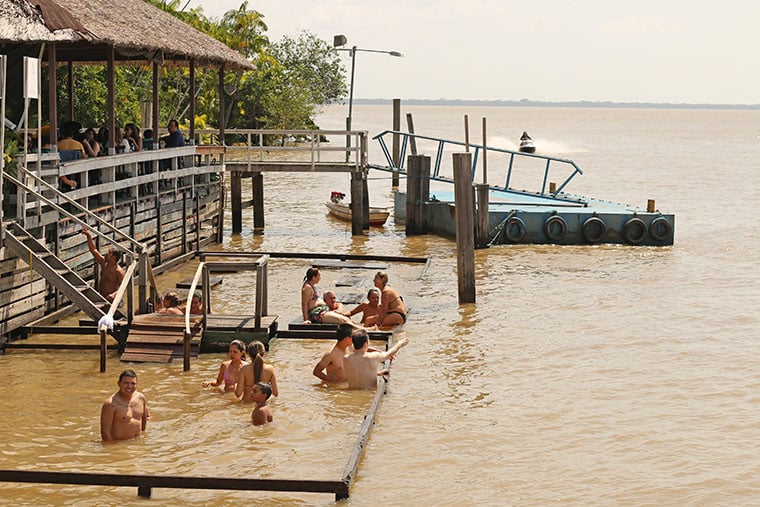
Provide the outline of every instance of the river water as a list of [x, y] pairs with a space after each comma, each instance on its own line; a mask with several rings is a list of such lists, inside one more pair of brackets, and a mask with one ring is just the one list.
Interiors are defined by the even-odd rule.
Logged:
[[[322, 203], [332, 190], [349, 190], [346, 175], [265, 174], [266, 232], [253, 236], [251, 216], [246, 212], [243, 234], [225, 238], [223, 250], [243, 251], [335, 252], [431, 257], [431, 267], [422, 278], [419, 265], [392, 265], [389, 276], [413, 310], [401, 335], [411, 340], [393, 364], [392, 376], [347, 505], [744, 505], [760, 503], [760, 224], [760, 115], [759, 111], [592, 108], [526, 108], [409, 106], [417, 133], [463, 140], [463, 115], [469, 115], [471, 142], [480, 142], [481, 117], [488, 117], [488, 146], [512, 148], [524, 129], [536, 140], [539, 151], [575, 160], [584, 171], [567, 191], [643, 207], [653, 198], [660, 210], [676, 214], [675, 246], [664, 248], [613, 246], [500, 246], [476, 252], [477, 303], [458, 305], [455, 242], [433, 236], [405, 237], [403, 226], [393, 223], [354, 239], [349, 225], [327, 218]], [[181, 363], [133, 365], [153, 416], [145, 436], [135, 441], [104, 446], [99, 442], [98, 417], [102, 400], [116, 389], [116, 376], [126, 365], [110, 354], [107, 373], [99, 374], [97, 352], [13, 350], [0, 357], [0, 407], [5, 429], [0, 434], [0, 469], [15, 469], [290, 479], [338, 479], [349, 457], [372, 394], [321, 388], [310, 372], [327, 342], [275, 339], [267, 358], [277, 369], [281, 396], [272, 403], [275, 423], [263, 429], [250, 426], [250, 408], [230, 404], [230, 397], [201, 387], [202, 380], [213, 379], [224, 354], [204, 354], [184, 373]], [[137, 503], [136, 488], [18, 484], [0, 484], [4, 501], [18, 505], [115, 505]], [[176, 506], [223, 504], [243, 501], [269, 505], [332, 505], [332, 495], [154, 489], [150, 504]], [[299, 315], [299, 286], [307, 263], [276, 259], [270, 266], [270, 313], [278, 314], [282, 326]], [[250, 312], [254, 293], [249, 274], [227, 274], [211, 296], [217, 312]], [[391, 106], [356, 105], [352, 124], [373, 134], [391, 127]], [[372, 172], [370, 184], [371, 205], [392, 204], [389, 174]], [[165, 289], [195, 273], [196, 260], [158, 278]], [[346, 108], [330, 107], [317, 120], [322, 128], [342, 128]], [[328, 288], [341, 274], [324, 269], [322, 288]], [[97, 344], [97, 337], [62, 337]], [[381, 151], [371, 143], [371, 159], [378, 160]], [[29, 340], [50, 341], [56, 337], [33, 337]]]

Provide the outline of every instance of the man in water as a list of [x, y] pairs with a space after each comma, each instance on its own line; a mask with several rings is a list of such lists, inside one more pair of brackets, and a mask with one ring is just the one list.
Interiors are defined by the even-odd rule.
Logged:
[[352, 335], [352, 341], [354, 349], [353, 353], [347, 354], [344, 358], [344, 367], [349, 389], [374, 389], [377, 385], [377, 376], [387, 374], [387, 370], [378, 371], [376, 366], [388, 359], [392, 359], [399, 350], [408, 343], [408, 339], [403, 339], [387, 351], [383, 352], [369, 350], [369, 338], [368, 333], [364, 330], [355, 330]]
[[100, 280], [98, 290], [103, 297], [109, 301], [112, 302], [123, 280], [125, 273], [119, 264], [122, 255], [121, 251], [111, 248], [105, 256], [99, 252], [89, 232], [86, 228], [82, 228], [82, 232], [87, 238], [88, 247], [96, 262], [101, 268]]
[[137, 390], [137, 374], [129, 368], [120, 374], [118, 382], [119, 390], [104, 401], [101, 411], [100, 425], [101, 429], [101, 437], [104, 442], [133, 439], [139, 436], [146, 428], [147, 419], [150, 417], [145, 396]]
[[325, 382], [330, 383], [338, 383], [347, 381], [344, 366], [344, 357], [347, 353], [352, 341], [351, 334], [355, 327], [348, 324], [342, 324], [337, 327], [336, 336], [337, 342], [329, 349], [324, 354], [314, 368], [313, 375]]

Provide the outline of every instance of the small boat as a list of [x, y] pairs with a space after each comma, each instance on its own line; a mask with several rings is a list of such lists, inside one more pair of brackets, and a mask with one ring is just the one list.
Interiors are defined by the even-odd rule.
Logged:
[[536, 149], [533, 141], [528, 134], [524, 131], [520, 139], [519, 151], [525, 153], [535, 153]]
[[[331, 191], [330, 201], [324, 202], [328, 210], [329, 214], [341, 220], [351, 222], [352, 216], [350, 205], [341, 202], [346, 195], [340, 192]], [[388, 208], [376, 207], [369, 207], [369, 222], [370, 226], [383, 226], [389, 217], [390, 212]]]

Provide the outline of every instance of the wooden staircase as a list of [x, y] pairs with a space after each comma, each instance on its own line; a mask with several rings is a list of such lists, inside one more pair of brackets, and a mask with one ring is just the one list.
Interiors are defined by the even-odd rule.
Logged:
[[[127, 362], [149, 362], [170, 363], [175, 360], [183, 360], [185, 317], [177, 315], [148, 314], [144, 315], [136, 315], [132, 320], [124, 351], [120, 360]], [[190, 357], [197, 358], [200, 348], [203, 329], [201, 315], [191, 317], [190, 326], [191, 326]]]
[[[77, 307], [97, 323], [108, 311], [111, 303], [66, 265], [42, 243], [17, 223], [7, 223], [5, 242], [5, 246], [20, 259], [25, 262], [35, 271], [39, 273]], [[118, 312], [114, 316], [114, 320], [124, 319], [124, 315]]]

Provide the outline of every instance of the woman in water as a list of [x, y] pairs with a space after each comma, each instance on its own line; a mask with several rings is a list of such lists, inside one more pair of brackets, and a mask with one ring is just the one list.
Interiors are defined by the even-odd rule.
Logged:
[[241, 397], [241, 402], [248, 403], [253, 401], [253, 387], [259, 382], [264, 382], [271, 386], [272, 395], [279, 396], [276, 375], [274, 367], [265, 363], [263, 357], [265, 353], [265, 348], [262, 342], [256, 340], [249, 342], [248, 349], [248, 354], [252, 361], [243, 366], [240, 371], [237, 385], [235, 389], [235, 396]]
[[316, 286], [322, 276], [318, 268], [308, 268], [303, 282], [301, 299], [302, 315], [304, 323], [315, 323], [350, 324], [356, 327], [360, 327], [346, 316], [335, 311], [331, 310], [320, 294]]
[[224, 384], [223, 392], [231, 392], [236, 390], [236, 386], [240, 377], [241, 369], [249, 363], [246, 362], [245, 345], [241, 340], [233, 340], [230, 344], [228, 353], [229, 355], [229, 360], [223, 362], [220, 367], [216, 381], [206, 381], [202, 383], [203, 387], [217, 387]]
[[374, 284], [381, 292], [380, 313], [378, 317], [377, 325], [384, 328], [397, 326], [406, 323], [407, 308], [402, 298], [397, 291], [388, 285], [389, 278], [386, 272], [378, 271], [374, 278]]

